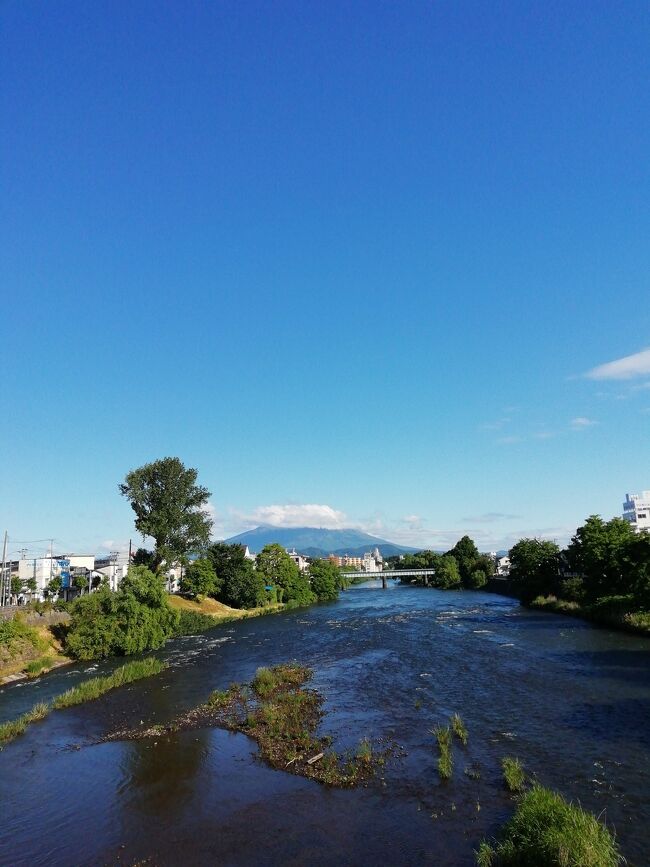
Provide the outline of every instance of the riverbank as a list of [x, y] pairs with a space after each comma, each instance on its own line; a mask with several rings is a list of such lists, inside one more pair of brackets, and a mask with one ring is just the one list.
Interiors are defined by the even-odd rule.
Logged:
[[[0, 622], [0, 629], [7, 633], [4, 641], [0, 641], [0, 685], [41, 676], [57, 668], [74, 663], [75, 659], [65, 653], [63, 643], [55, 627], [64, 627], [71, 617], [65, 612], [51, 612], [51, 616], [36, 613], [26, 609], [12, 619]], [[262, 608], [248, 609], [234, 609], [209, 597], [194, 601], [177, 595], [167, 594], [167, 601], [171, 609], [178, 612], [181, 616], [178, 633], [174, 637], [193, 634], [238, 620], [257, 617], [280, 612], [287, 607], [281, 603], [274, 603]]]
[[606, 597], [590, 604], [581, 603], [560, 599], [552, 595], [535, 597], [527, 606], [533, 609], [566, 615], [583, 619], [598, 625], [648, 637], [650, 637], [650, 611], [631, 610], [633, 603], [632, 598], [627, 596]]
[[180, 612], [185, 611], [208, 616], [214, 619], [216, 625], [231, 622], [235, 620], [255, 617], [278, 612], [284, 610], [286, 606], [281, 603], [273, 603], [263, 607], [251, 609], [238, 609], [232, 608], [210, 597], [202, 597], [196, 601], [178, 595], [168, 594], [167, 600], [171, 608]]
[[59, 615], [54, 619], [36, 614], [30, 617], [30, 612], [20, 612], [19, 616], [0, 622], [0, 685], [17, 680], [32, 678], [72, 661], [64, 652], [61, 641], [53, 632], [51, 627], [61, 623], [68, 615]]

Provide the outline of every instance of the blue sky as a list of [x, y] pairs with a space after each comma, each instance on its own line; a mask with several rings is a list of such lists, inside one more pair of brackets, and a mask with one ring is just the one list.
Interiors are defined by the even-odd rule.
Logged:
[[[409, 544], [444, 547], [467, 531], [487, 550], [531, 533], [564, 540], [589, 513], [618, 514], [624, 493], [650, 484], [650, 298], [650, 6], [645, 2], [273, 2], [7, 2], [2, 4], [0, 184], [2, 324], [0, 528], [17, 541], [54, 537], [61, 551], [122, 546], [135, 536], [130, 509], [116, 489], [128, 469], [165, 455], [178, 455], [211, 491], [217, 537], [259, 523], [357, 526]], [[631, 355], [627, 365], [597, 369]]]

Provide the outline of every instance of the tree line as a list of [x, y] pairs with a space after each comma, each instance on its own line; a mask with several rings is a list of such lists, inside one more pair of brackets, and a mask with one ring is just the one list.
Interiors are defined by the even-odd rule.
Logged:
[[[605, 600], [616, 601], [629, 610], [650, 610], [650, 532], [637, 533], [629, 522], [617, 517], [607, 521], [593, 514], [577, 529], [568, 546], [563, 549], [555, 542], [536, 538], [522, 538], [509, 551], [510, 566], [509, 587], [526, 604], [540, 597], [549, 597], [590, 607]], [[470, 536], [464, 536], [445, 554], [427, 550], [388, 559], [389, 566], [396, 570], [431, 569], [435, 572], [428, 585], [442, 589], [466, 588], [480, 590], [495, 573], [495, 562], [490, 555], [480, 553]]]
[[391, 557], [386, 560], [389, 567], [395, 570], [429, 569], [434, 571], [433, 576], [415, 580], [440, 589], [482, 589], [495, 572], [495, 563], [490, 555], [480, 553], [474, 542], [469, 536], [465, 535], [449, 551], [444, 554], [430, 550], [425, 550], [412, 554]]

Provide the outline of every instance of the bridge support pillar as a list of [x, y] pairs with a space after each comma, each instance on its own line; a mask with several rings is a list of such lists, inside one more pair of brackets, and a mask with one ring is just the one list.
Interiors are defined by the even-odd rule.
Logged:
[[387, 589], [387, 579], [385, 575], [382, 575], [382, 589]]

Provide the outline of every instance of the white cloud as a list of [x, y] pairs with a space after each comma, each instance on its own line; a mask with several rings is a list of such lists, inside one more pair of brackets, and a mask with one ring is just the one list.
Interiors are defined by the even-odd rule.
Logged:
[[571, 429], [576, 430], [583, 430], [587, 428], [599, 424], [595, 421], [586, 417], [577, 417], [570, 420], [570, 425]]
[[484, 431], [499, 430], [501, 429], [511, 421], [510, 417], [503, 417], [496, 420], [489, 422], [484, 423], [479, 426], [479, 429]]
[[495, 512], [487, 512], [480, 515], [461, 518], [464, 522], [473, 523], [491, 523], [503, 520], [516, 520], [522, 517], [519, 515]]
[[507, 445], [516, 444], [522, 441], [523, 438], [521, 436], [514, 435], [510, 436], [505, 436], [498, 439], [497, 442], [498, 444]]
[[616, 380], [629, 379], [641, 376], [650, 376], [650, 347], [637, 353], [598, 366], [592, 369], [585, 374], [586, 378], [597, 380]]
[[259, 506], [250, 513], [238, 515], [243, 523], [256, 525], [263, 524], [276, 527], [298, 527], [305, 526], [332, 529], [337, 529], [350, 526], [349, 521], [346, 525], [346, 517], [344, 513], [325, 504], [272, 504], [274, 505]]

